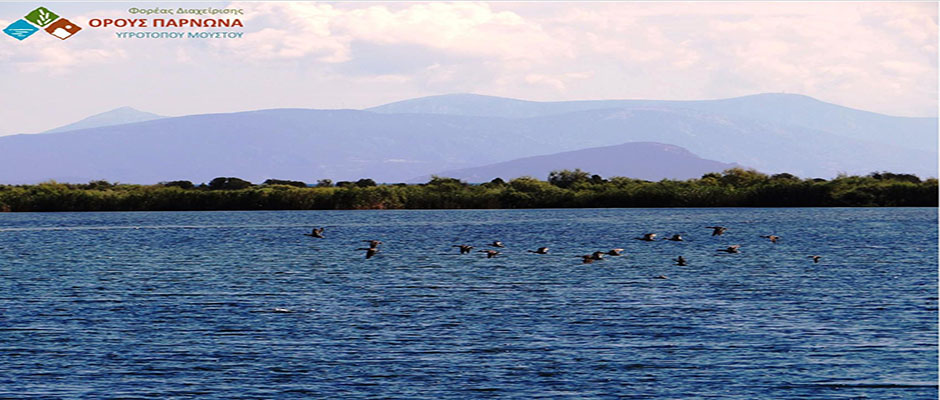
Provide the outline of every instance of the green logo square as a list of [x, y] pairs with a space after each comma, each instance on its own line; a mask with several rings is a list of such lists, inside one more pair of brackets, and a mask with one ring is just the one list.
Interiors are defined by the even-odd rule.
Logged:
[[44, 7], [39, 7], [28, 14], [23, 18], [30, 22], [41, 27], [45, 27], [46, 26], [58, 18], [59, 16]]

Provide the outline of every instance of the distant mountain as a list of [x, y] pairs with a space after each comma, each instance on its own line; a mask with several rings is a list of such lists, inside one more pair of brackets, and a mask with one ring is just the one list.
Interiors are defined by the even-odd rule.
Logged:
[[408, 113], [498, 117], [507, 118], [530, 118], [593, 110], [612, 109], [627, 110], [631, 109], [692, 110], [728, 116], [742, 117], [766, 123], [782, 124], [812, 129], [853, 139], [886, 144], [917, 150], [936, 150], [938, 146], [938, 119], [934, 117], [915, 118], [890, 116], [826, 103], [807, 96], [792, 94], [768, 93], [727, 99], [686, 101], [640, 100], [598, 100], [547, 102], [538, 102], [472, 94], [455, 94], [425, 97], [386, 104], [368, 109], [374, 112], [399, 114]]
[[[703, 159], [681, 147], [653, 142], [633, 142], [612, 146], [598, 147], [540, 156], [529, 157], [478, 167], [439, 172], [433, 175], [456, 178], [473, 183], [487, 182], [497, 177], [507, 180], [523, 176], [530, 176], [545, 180], [552, 170], [566, 169], [573, 170], [577, 168], [603, 177], [622, 176], [653, 181], [665, 179], [684, 179], [699, 178], [708, 172], [720, 172], [740, 165]], [[415, 182], [427, 182], [430, 176], [424, 176], [411, 180]]]
[[153, 120], [163, 118], [164, 116], [142, 111], [129, 107], [123, 107], [90, 116], [74, 123], [66, 125], [45, 131], [42, 133], [53, 133], [83, 129], [101, 127]]
[[[781, 103], [772, 103], [774, 96], [754, 96], [747, 98], [702, 102], [701, 109], [663, 104], [577, 110], [526, 117], [473, 116], [433, 113], [387, 113], [353, 110], [282, 109], [176, 117], [39, 135], [0, 136], [0, 183], [31, 183], [52, 179], [69, 182], [86, 182], [97, 178], [134, 184], [183, 179], [203, 183], [220, 176], [235, 176], [258, 183], [269, 178], [313, 181], [317, 179], [350, 180], [369, 177], [379, 182], [401, 182], [421, 176], [582, 149], [620, 145], [629, 142], [653, 142], [681, 147], [704, 159], [749, 166], [767, 173], [788, 172], [804, 177], [834, 177], [837, 173], [864, 174], [879, 170], [927, 176], [937, 176], [937, 149], [924, 144], [923, 131], [910, 128], [911, 136], [898, 133], [907, 119], [871, 114], [892, 123], [882, 128], [869, 128], [836, 132], [815, 128], [799, 118], [793, 123], [775, 110], [762, 114], [763, 107], [796, 109], [791, 100], [806, 108], [802, 114], [823, 115], [835, 106], [800, 97], [784, 97]], [[848, 110], [855, 122], [871, 113]], [[868, 137], [865, 129], [872, 129], [877, 140]], [[507, 104], [532, 104], [517, 99]]]
[[151, 183], [181, 179], [204, 183], [218, 176], [233, 176], [257, 182], [270, 178], [312, 181], [323, 178], [346, 180], [368, 177], [380, 182], [397, 182], [434, 171], [490, 163], [517, 157], [517, 144], [503, 146], [502, 150], [485, 152], [477, 145], [500, 141], [499, 135], [507, 132], [506, 126], [490, 133], [488, 119], [456, 116], [385, 115], [353, 110], [324, 110], [278, 109], [224, 114], [209, 114], [167, 118], [136, 123], [40, 135], [17, 135], [0, 137], [0, 183], [33, 183], [50, 179], [71, 182], [85, 182], [96, 179], [133, 183]]

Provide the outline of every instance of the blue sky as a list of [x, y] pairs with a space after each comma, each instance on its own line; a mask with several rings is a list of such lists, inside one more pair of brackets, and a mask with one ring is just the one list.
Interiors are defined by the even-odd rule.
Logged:
[[[830, 3], [750, 2], [637, 3], [629, 2], [380, 2], [178, 2], [42, 2], [45, 6], [85, 28], [64, 42], [42, 33], [21, 42], [4, 35], [0, 38], [0, 135], [38, 132], [125, 105], [168, 116], [287, 107], [318, 108], [361, 108], [419, 96], [466, 92], [543, 101], [589, 99], [714, 99], [768, 92], [797, 93], [860, 109], [902, 116], [936, 116], [938, 106], [937, 3], [834, 2]], [[156, 6], [167, 8], [243, 8], [244, 36], [239, 39], [117, 39], [116, 32], [170, 31], [174, 29], [90, 28], [92, 18], [157, 18], [130, 14], [128, 9]], [[0, 3], [0, 28], [8, 26], [40, 3]]]

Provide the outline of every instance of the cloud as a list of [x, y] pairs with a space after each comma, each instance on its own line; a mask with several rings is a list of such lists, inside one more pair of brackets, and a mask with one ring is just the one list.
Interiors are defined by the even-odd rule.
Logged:
[[529, 60], [542, 61], [554, 57], [573, 57], [572, 44], [556, 40], [538, 25], [510, 11], [495, 11], [486, 3], [412, 3], [396, 9], [388, 5], [375, 5], [359, 8], [354, 5], [339, 8], [328, 4], [287, 2], [283, 3], [236, 3], [231, 6], [247, 9], [246, 26], [265, 26], [265, 28], [246, 35], [246, 40], [225, 43], [225, 49], [245, 58], [258, 60], [311, 58], [324, 63], [338, 63], [350, 61], [351, 46], [355, 42], [365, 42], [380, 45], [415, 45], [461, 57], [513, 60]]
[[[233, 2], [227, 8], [244, 8], [244, 38], [229, 40], [116, 40], [113, 29], [87, 29], [69, 41], [0, 40], [0, 68], [33, 75], [70, 75], [90, 81], [114, 78], [115, 84], [101, 84], [99, 90], [119, 100], [127, 91], [117, 82], [138, 79], [138, 74], [173, 74], [170, 83], [150, 86], [152, 104], [172, 103], [181, 114], [199, 109], [172, 94], [191, 89], [214, 98], [216, 110], [285, 106], [365, 106], [419, 95], [470, 92], [537, 100], [626, 98], [681, 99], [723, 98], [765, 92], [799, 93], [848, 106], [899, 115], [935, 115], [937, 111], [937, 3], [787, 2], [397, 2]], [[126, 18], [131, 4], [99, 3], [78, 5], [74, 21], [84, 26], [90, 17]]]

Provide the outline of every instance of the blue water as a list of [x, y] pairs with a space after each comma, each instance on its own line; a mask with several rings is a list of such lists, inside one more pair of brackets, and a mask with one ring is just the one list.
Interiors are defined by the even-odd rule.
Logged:
[[[212, 399], [300, 398], [386, 398], [439, 399], [494, 398], [936, 399], [938, 395], [937, 209], [882, 209], [685, 209], [98, 213], [0, 214], [0, 398], [189, 398]], [[576, 256], [619, 247], [627, 254], [584, 265]], [[632, 240], [646, 232], [685, 234], [686, 242]], [[476, 251], [497, 239], [508, 246], [493, 260]], [[381, 251], [371, 259], [364, 259], [364, 239], [382, 240]], [[314, 226], [325, 226], [325, 240], [303, 236]], [[460, 256], [452, 244], [476, 244], [473, 254]], [[725, 235], [712, 237], [708, 225], [728, 226]], [[716, 252], [734, 243], [742, 245], [739, 255]], [[542, 245], [552, 248], [547, 256], [525, 253]], [[690, 264], [676, 267], [671, 260], [681, 254]], [[782, 235], [776, 245], [758, 235]], [[822, 255], [817, 265], [807, 256]]]

